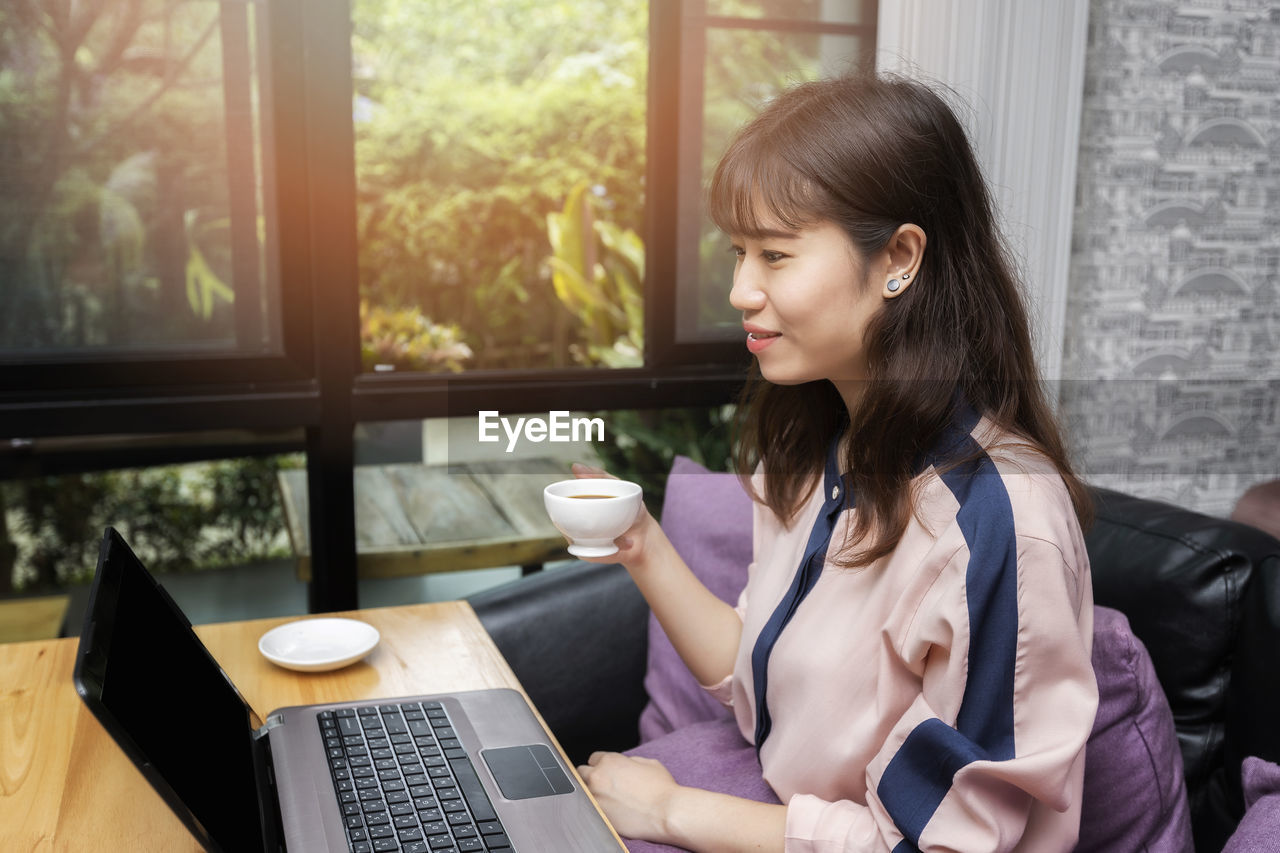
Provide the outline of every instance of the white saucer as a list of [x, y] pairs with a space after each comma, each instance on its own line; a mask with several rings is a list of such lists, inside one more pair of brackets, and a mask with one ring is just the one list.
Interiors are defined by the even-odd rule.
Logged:
[[304, 619], [279, 626], [266, 632], [259, 640], [259, 651], [269, 660], [278, 665], [292, 670], [314, 672], [332, 670], [347, 666], [363, 658], [377, 646], [381, 636], [376, 628], [362, 621], [344, 618], [320, 617]]

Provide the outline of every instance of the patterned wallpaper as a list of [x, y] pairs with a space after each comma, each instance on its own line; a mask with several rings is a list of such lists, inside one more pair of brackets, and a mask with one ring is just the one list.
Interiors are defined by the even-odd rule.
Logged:
[[1095, 0], [1091, 3], [1061, 394], [1062, 408], [1081, 471], [1090, 482], [1225, 516], [1248, 485], [1280, 476], [1280, 3], [1261, 0]]

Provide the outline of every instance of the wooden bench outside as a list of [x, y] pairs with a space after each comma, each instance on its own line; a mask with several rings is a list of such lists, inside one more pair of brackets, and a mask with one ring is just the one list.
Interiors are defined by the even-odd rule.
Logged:
[[[355, 467], [357, 569], [359, 577], [384, 578], [514, 565], [533, 571], [546, 561], [567, 558], [566, 542], [546, 516], [541, 490], [549, 483], [573, 477], [564, 462], [545, 458], [435, 466], [420, 464], [394, 464]], [[280, 471], [279, 481], [289, 533], [297, 561], [298, 579], [311, 580], [311, 565], [307, 481], [305, 469]]]
[[0, 601], [0, 643], [53, 639], [60, 636], [70, 597], [65, 594], [46, 596], [17, 598]]

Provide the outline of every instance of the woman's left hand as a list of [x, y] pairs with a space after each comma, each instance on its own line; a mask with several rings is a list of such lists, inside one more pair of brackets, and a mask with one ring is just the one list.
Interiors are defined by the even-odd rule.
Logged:
[[661, 763], [653, 759], [632, 757], [616, 753], [595, 752], [589, 757], [587, 765], [578, 767], [578, 772], [620, 836], [629, 838], [662, 841], [668, 836], [667, 818], [671, 799], [681, 788]]

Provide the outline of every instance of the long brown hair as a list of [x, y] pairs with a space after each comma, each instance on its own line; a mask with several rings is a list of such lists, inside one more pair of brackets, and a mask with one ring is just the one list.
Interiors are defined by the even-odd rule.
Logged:
[[929, 452], [951, 422], [958, 398], [1052, 462], [1062, 477], [1083, 526], [1092, 516], [1087, 490], [1071, 469], [1062, 436], [1037, 373], [1027, 314], [1008, 251], [996, 227], [992, 201], [965, 132], [946, 102], [927, 86], [909, 79], [861, 74], [801, 84], [782, 93], [736, 136], [716, 169], [709, 191], [709, 215], [724, 233], [754, 238], [778, 221], [791, 230], [829, 220], [842, 228], [865, 259], [884, 249], [901, 224], [914, 223], [924, 230], [928, 242], [912, 285], [896, 299], [886, 300], [864, 333], [869, 378], [852, 413], [828, 380], [784, 387], [763, 381], [755, 367], [739, 405], [737, 467], [743, 478], [761, 464], [765, 473], [763, 501], [784, 520], [792, 520], [823, 467], [830, 441], [848, 418], [850, 435], [844, 460], [859, 509], [849, 538], [858, 549], [841, 557], [844, 566], [866, 566], [894, 550], [915, 506], [910, 487], [919, 458]]

